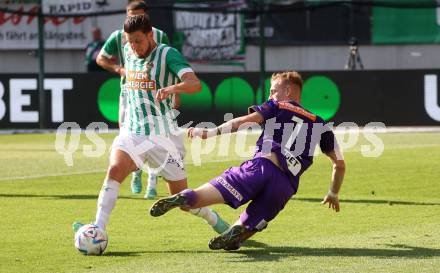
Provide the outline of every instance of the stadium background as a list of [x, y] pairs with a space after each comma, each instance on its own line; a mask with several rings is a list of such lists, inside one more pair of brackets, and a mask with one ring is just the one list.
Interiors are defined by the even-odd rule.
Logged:
[[[267, 97], [268, 78], [272, 72], [293, 69], [300, 71], [305, 80], [302, 105], [334, 123], [355, 122], [360, 126], [381, 120], [389, 128], [373, 127], [357, 131], [341, 125], [335, 133], [344, 152], [347, 169], [340, 197], [342, 211], [336, 214], [320, 204], [329, 186], [331, 169], [328, 159], [321, 154], [315, 157], [313, 166], [302, 176], [300, 190], [267, 229], [246, 242], [238, 252], [210, 251], [206, 243], [215, 233], [198, 219], [176, 210], [163, 217], [147, 217], [146, 212], [153, 202], [131, 192], [129, 178], [124, 182], [108, 228], [109, 244], [103, 256], [86, 257], [77, 253], [73, 245], [72, 221], [90, 222], [95, 218], [97, 198], [108, 166], [109, 151], [117, 131], [55, 130], [62, 122], [76, 122], [84, 128], [94, 121], [105, 122], [112, 128], [116, 128], [119, 77], [109, 73], [86, 73], [84, 59], [86, 43], [91, 40], [91, 29], [95, 24], [102, 28], [104, 37], [120, 27], [125, 15], [125, 0], [43, 0], [42, 15], [37, 0], [0, 0], [0, 231], [0, 272], [222, 272], [404, 272], [439, 272], [440, 174], [438, 166], [440, 151], [440, 107], [438, 81], [440, 71], [439, 2], [434, 0], [322, 1], [269, 0], [263, 1], [174, 1], [162, 0], [148, 1], [154, 25], [166, 31], [174, 44], [188, 56], [203, 84], [203, 92], [183, 97], [181, 121], [222, 121], [226, 111], [236, 116], [244, 113], [249, 104], [258, 103]], [[251, 131], [214, 138], [209, 142], [185, 140], [187, 155], [185, 159], [190, 187], [197, 187], [232, 166], [237, 165], [252, 156], [258, 135]], [[357, 38], [364, 69], [346, 70], [352, 36]], [[220, 205], [214, 207], [227, 222], [233, 223], [241, 211]], [[46, 14], [44, 49], [39, 52], [39, 30]], [[158, 197], [167, 196], [166, 183], [159, 179]]]
[[[261, 102], [267, 96], [268, 80], [272, 72], [295, 69], [303, 73], [305, 81], [303, 103], [306, 108], [336, 123], [350, 121], [362, 125], [372, 121], [379, 121], [389, 125], [439, 125], [440, 111], [436, 86], [440, 65], [439, 44], [440, 40], [439, 9], [436, 1], [391, 1], [208, 1], [148, 1], [153, 24], [168, 33], [173, 45], [185, 53], [203, 83], [203, 91], [191, 98], [183, 97], [181, 121], [202, 121], [200, 113], [205, 113], [202, 119], [217, 122], [223, 120], [223, 113], [232, 112], [235, 116], [243, 113], [248, 105]], [[104, 39], [114, 30], [120, 28], [124, 17], [124, 2], [80, 0], [72, 1], [53, 0], [44, 2], [42, 14], [51, 15], [45, 24], [44, 65], [46, 91], [44, 95], [44, 120], [39, 119], [38, 62], [38, 16], [25, 14], [39, 12], [37, 1], [2, 1], [0, 8], [0, 100], [0, 128], [55, 128], [63, 121], [76, 121], [83, 127], [93, 121], [103, 121], [116, 128], [116, 119], [118, 95], [113, 91], [119, 88], [117, 76], [109, 73], [85, 74], [84, 47], [90, 39], [90, 29], [96, 25], [102, 28]], [[361, 71], [348, 71], [344, 69], [349, 56], [349, 43], [354, 36], [359, 43], [359, 50], [365, 69]], [[229, 52], [211, 57], [208, 50], [222, 49], [203, 40], [204, 35], [218, 31], [228, 37]], [[226, 23], [214, 22], [216, 16], [224, 16]], [[263, 79], [265, 80], [265, 92], [261, 91]], [[85, 105], [78, 112], [76, 105]], [[88, 14], [96, 16], [77, 17]], [[262, 32], [266, 37], [260, 40]]]

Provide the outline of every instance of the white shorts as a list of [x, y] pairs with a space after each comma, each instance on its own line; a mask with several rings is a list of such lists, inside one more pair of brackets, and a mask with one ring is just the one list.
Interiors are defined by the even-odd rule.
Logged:
[[[173, 132], [169, 137], [174, 144], [177, 148], [181, 155], [182, 159], [185, 157], [186, 153], [183, 137], [184, 135], [184, 131], [179, 128], [178, 128], [177, 132]], [[127, 95], [126, 93], [122, 93], [120, 96], [119, 105], [119, 121], [121, 125], [124, 123], [126, 106], [127, 102]], [[125, 88], [120, 92], [126, 92]]]
[[[120, 95], [119, 104], [119, 108], [118, 121], [122, 127], [123, 122], [124, 123], [127, 99], [126, 96], [126, 94], [122, 94]], [[125, 92], [125, 90], [120, 91], [123, 92]]]
[[[138, 168], [163, 177], [168, 181], [178, 181], [186, 178], [186, 171], [181, 153], [171, 139], [163, 136], [150, 136], [134, 135], [125, 133], [121, 133], [113, 140], [112, 149], [117, 149], [126, 152], [131, 158]], [[183, 140], [181, 136], [180, 139], [183, 145]]]
[[177, 149], [183, 159], [184, 159], [186, 154], [186, 150], [184, 144], [184, 138], [185, 132], [184, 130], [180, 130], [180, 127], [179, 130], [175, 135], [171, 133], [169, 137]]

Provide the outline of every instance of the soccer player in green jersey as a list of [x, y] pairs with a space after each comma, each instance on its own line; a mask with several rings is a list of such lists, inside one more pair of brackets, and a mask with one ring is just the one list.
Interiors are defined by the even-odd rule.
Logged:
[[[126, 40], [123, 29], [115, 31], [110, 35], [97, 58], [97, 63], [102, 67], [107, 70], [121, 75], [121, 88], [119, 108], [119, 127], [121, 128], [124, 121], [126, 105], [126, 93], [123, 87], [125, 83], [125, 74], [124, 65], [123, 48], [127, 41]], [[133, 1], [128, 4], [126, 9], [128, 16], [137, 15], [148, 14], [148, 8], [144, 1]], [[154, 199], [157, 195], [156, 185], [157, 183], [157, 177], [154, 173], [149, 173], [145, 197], [147, 199]], [[132, 173], [131, 187], [132, 193], [138, 193], [142, 192], [142, 170], [140, 169]], [[154, 41], [158, 44], [169, 44], [168, 38], [165, 32], [154, 27], [152, 28]], [[183, 156], [185, 155], [185, 150], [182, 137], [180, 134], [172, 135], [170, 137], [179, 149]], [[174, 109], [178, 106], [180, 99], [178, 96], [174, 96]], [[119, 59], [119, 63], [115, 62], [115, 58]]]
[[[105, 230], [111, 212], [115, 206], [119, 191], [120, 185], [128, 175], [136, 169], [145, 167], [144, 162], [148, 163], [148, 167], [156, 169], [167, 183], [170, 194], [175, 194], [187, 188], [186, 173], [183, 160], [177, 148], [168, 136], [174, 131], [178, 129], [175, 119], [172, 117], [171, 96], [177, 93], [193, 93], [201, 91], [201, 83], [194, 72], [185, 59], [176, 49], [164, 44], [157, 44], [154, 40], [150, 21], [147, 15], [127, 16], [124, 26], [128, 42], [123, 49], [125, 63], [126, 89], [127, 98], [126, 118], [119, 134], [114, 140], [110, 156], [110, 164], [98, 200], [95, 224]], [[222, 220], [217, 213], [206, 207], [194, 209], [189, 212], [203, 218], [218, 233], [224, 233], [230, 226]], [[74, 230], [78, 229], [81, 224], [77, 222], [74, 225]]]

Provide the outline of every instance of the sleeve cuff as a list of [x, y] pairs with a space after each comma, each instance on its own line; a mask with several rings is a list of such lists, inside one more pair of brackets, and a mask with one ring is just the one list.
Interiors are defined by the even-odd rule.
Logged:
[[256, 105], [255, 105], [248, 107], [248, 114], [255, 113], [253, 112], [258, 112], [258, 109]]
[[104, 49], [103, 47], [100, 51], [100, 55], [101, 54], [105, 57], [109, 59], [111, 59], [113, 56], [112, 55], [107, 53]]
[[190, 72], [194, 73], [194, 72], [191, 68], [187, 67], [188, 68], [184, 68], [179, 71], [177, 75], [179, 78], [180, 80], [183, 75], [184, 74], [188, 72]]

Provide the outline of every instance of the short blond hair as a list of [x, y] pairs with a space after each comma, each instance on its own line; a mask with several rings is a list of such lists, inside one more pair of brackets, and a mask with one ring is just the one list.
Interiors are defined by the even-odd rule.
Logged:
[[303, 85], [303, 81], [301, 76], [298, 72], [294, 71], [284, 71], [286, 72], [281, 72], [273, 73], [271, 78], [271, 82], [272, 82], [279, 79], [284, 82], [286, 82], [293, 85], [298, 85], [301, 91]]

